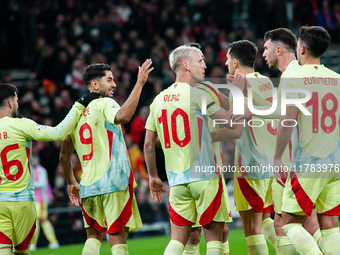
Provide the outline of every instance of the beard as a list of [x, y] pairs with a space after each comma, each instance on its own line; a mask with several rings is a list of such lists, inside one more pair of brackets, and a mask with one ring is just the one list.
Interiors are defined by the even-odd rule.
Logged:
[[271, 69], [277, 69], [278, 67], [278, 60], [276, 59], [271, 63], [269, 63], [268, 67]]
[[15, 109], [13, 108], [12, 112], [12, 116], [13, 118], [17, 118], [17, 109]]
[[115, 92], [115, 88], [113, 89], [112, 90], [113, 94], [112, 92], [112, 96], [109, 91], [100, 84], [100, 86], [98, 92], [99, 93], [101, 97], [106, 97], [113, 98], [114, 92]]

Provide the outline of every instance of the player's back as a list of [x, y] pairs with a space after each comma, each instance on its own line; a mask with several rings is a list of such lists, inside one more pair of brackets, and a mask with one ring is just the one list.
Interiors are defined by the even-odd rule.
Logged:
[[34, 195], [33, 176], [31, 172], [30, 160], [31, 146], [31, 140], [25, 134], [22, 129], [29, 120], [6, 117], [0, 119], [0, 187], [0, 201], [34, 201]]
[[120, 190], [126, 190], [130, 174], [130, 165], [126, 150], [123, 134], [120, 125], [114, 125], [115, 115], [119, 109], [119, 105], [112, 99], [108, 98], [101, 98], [90, 103], [83, 113], [78, 123], [71, 132], [71, 137], [81, 163], [83, 172], [81, 179], [81, 197], [85, 197], [113, 192]]
[[[288, 88], [300, 88], [309, 90], [311, 94], [311, 98], [308, 102], [303, 104], [312, 115], [306, 115], [299, 110], [297, 121], [297, 126], [293, 132], [292, 141], [297, 141], [300, 143], [294, 143], [293, 148], [295, 151], [295, 156], [302, 157], [304, 153], [321, 158], [328, 157], [338, 147], [339, 133], [339, 118], [340, 112], [339, 108], [340, 88], [340, 75], [327, 68], [322, 65], [304, 65], [292, 75], [287, 77], [284, 85]], [[304, 93], [290, 93], [286, 96], [292, 99], [305, 97]]]
[[[275, 150], [277, 129], [277, 120], [266, 120], [266, 117], [260, 117], [254, 116], [246, 121], [242, 135], [237, 141], [235, 152], [235, 161], [237, 166], [241, 168], [241, 163], [244, 167], [249, 166], [268, 166], [273, 164], [273, 159]], [[262, 106], [264, 101], [272, 102], [273, 89], [273, 85], [271, 81], [268, 77], [264, 76], [257, 72], [254, 72], [246, 75], [247, 80], [255, 93], [257, 102], [260, 102]], [[248, 174], [252, 179], [261, 179], [270, 177], [273, 173], [269, 172], [262, 173], [258, 168], [257, 171], [249, 171]], [[232, 104], [232, 100], [230, 100], [230, 104]]]
[[[196, 88], [192, 88], [189, 84], [177, 82], [159, 94], [150, 107], [150, 114], [146, 126], [147, 129], [156, 131], [160, 140], [164, 154], [168, 179], [170, 186], [199, 180], [210, 179], [211, 175], [204, 173], [202, 178], [201, 166], [214, 166], [214, 152], [211, 145], [211, 137], [207, 125], [207, 116], [202, 115], [200, 106], [201, 96], [205, 92]], [[191, 169], [198, 171], [192, 177], [190, 171]]]
[[[266, 116], [260, 117], [253, 116], [250, 125], [248, 125], [252, 135], [252, 138], [258, 149], [267, 155], [271, 158], [273, 158], [275, 149], [277, 130], [277, 120], [266, 120]], [[247, 73], [246, 77], [252, 88], [254, 92], [258, 95], [264, 100], [268, 102], [272, 102], [273, 89], [273, 85], [271, 81], [268, 77], [264, 76], [257, 72], [254, 73], [248, 74]]]

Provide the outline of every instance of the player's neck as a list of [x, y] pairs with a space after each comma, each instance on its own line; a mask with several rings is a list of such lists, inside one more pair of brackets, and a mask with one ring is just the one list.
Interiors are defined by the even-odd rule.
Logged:
[[253, 68], [249, 67], [245, 67], [239, 66], [238, 70], [239, 70], [241, 74], [247, 74], [254, 73], [255, 71]]
[[278, 68], [281, 72], [281, 73], [285, 72], [288, 66], [292, 61], [296, 60], [295, 55], [293, 54], [287, 54], [286, 56], [279, 58]]
[[308, 56], [306, 57], [300, 61], [301, 63], [301, 65], [320, 65], [320, 58], [315, 58]]
[[1, 108], [0, 111], [0, 119], [4, 118], [5, 117], [12, 117], [11, 112], [8, 108]]
[[190, 84], [190, 77], [188, 73], [189, 72], [179, 72], [177, 73], [176, 74], [176, 78], [175, 83], [178, 82]]

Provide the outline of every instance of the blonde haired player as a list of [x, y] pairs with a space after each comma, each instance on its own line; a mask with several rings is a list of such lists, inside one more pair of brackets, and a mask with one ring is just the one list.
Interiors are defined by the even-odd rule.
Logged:
[[[207, 254], [223, 254], [222, 239], [222, 230], [229, 215], [225, 215], [227, 207], [224, 197], [222, 179], [220, 175], [213, 172], [195, 171], [196, 167], [201, 168], [214, 166], [214, 151], [211, 145], [211, 138], [207, 125], [206, 116], [202, 114], [201, 100], [203, 95], [207, 97], [207, 115], [212, 118], [218, 118], [230, 120], [228, 113], [224, 110], [205, 92], [194, 87], [197, 81], [203, 81], [206, 67], [201, 49], [188, 45], [184, 45], [175, 49], [169, 56], [170, 66], [176, 74], [176, 82], [159, 94], [150, 106], [150, 113], [146, 126], [146, 135], [144, 149], [146, 161], [149, 172], [149, 181], [152, 197], [157, 201], [162, 201], [161, 190], [165, 188], [158, 176], [155, 163], [155, 145], [157, 136], [159, 137], [165, 157], [167, 175], [170, 187], [169, 210], [171, 221], [171, 239], [164, 253], [166, 255], [182, 253], [191, 233], [191, 226], [198, 222], [202, 225], [207, 243]], [[167, 100], [171, 97], [175, 100]]]

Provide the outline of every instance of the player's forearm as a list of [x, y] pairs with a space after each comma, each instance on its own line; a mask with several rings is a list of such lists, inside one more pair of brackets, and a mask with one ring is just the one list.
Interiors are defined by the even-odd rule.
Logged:
[[243, 131], [243, 127], [244, 126], [240, 125], [236, 127], [235, 130], [231, 130], [226, 128], [222, 128], [216, 131], [212, 132], [211, 131], [212, 142], [230, 141], [234, 141], [235, 139], [239, 139], [241, 136]]
[[220, 127], [225, 127], [229, 129], [234, 129], [236, 128], [231, 126], [231, 121], [229, 113], [222, 108], [221, 107], [218, 111], [208, 117], [212, 118], [211, 119], [215, 120], [215, 123], [220, 125]]
[[224, 110], [228, 111], [230, 107], [229, 104], [229, 98], [226, 96], [221, 92], [219, 92], [220, 100], [221, 98], [222, 105], [221, 105], [223, 109], [226, 109]]
[[68, 160], [67, 157], [63, 157], [61, 154], [60, 158], [60, 162], [61, 168], [67, 183], [67, 184], [71, 185], [70, 184], [78, 183], [77, 182], [74, 175], [71, 162], [69, 158]]
[[275, 154], [274, 156], [274, 160], [279, 159], [281, 160], [283, 154], [289, 142], [293, 129], [293, 127], [289, 127], [295, 125], [294, 121], [290, 120], [287, 120], [285, 116], [283, 116], [280, 120], [281, 123], [284, 119], [285, 121], [285, 127], [281, 125], [279, 125], [278, 130], [276, 146]]
[[161, 143], [159, 137], [157, 137], [155, 141], [155, 146], [159, 148], [161, 148]]
[[85, 107], [77, 102], [76, 102], [65, 118], [58, 125], [54, 127], [42, 126], [37, 126], [36, 128], [32, 129], [32, 133], [31, 136], [33, 140], [44, 141], [61, 141], [65, 139], [65, 138], [70, 132], [77, 123], [78, 122]]
[[130, 95], [118, 111], [115, 117], [114, 123], [117, 124], [126, 123], [130, 121], [136, 110], [139, 101], [143, 86], [139, 83], [136, 83], [136, 84]]
[[[263, 115], [255, 114], [253, 112], [253, 116], [255, 116], [268, 119], [280, 119], [281, 117], [281, 106], [279, 106], [281, 105], [277, 106], [274, 112], [270, 114]], [[264, 106], [256, 106], [256, 109], [258, 110], [265, 111], [263, 110], [268, 110], [272, 107]]]
[[[253, 92], [252, 95], [252, 104], [255, 106], [264, 106], [268, 107], [268, 110], [272, 105], [272, 103], [266, 100], [261, 97], [255, 92]], [[248, 104], [248, 97], [244, 99], [247, 100], [247, 106]]]
[[145, 142], [144, 148], [145, 160], [147, 167], [148, 171], [148, 175], [151, 177], [158, 177], [158, 175], [156, 165], [156, 160], [155, 147], [155, 143], [149, 143]]

